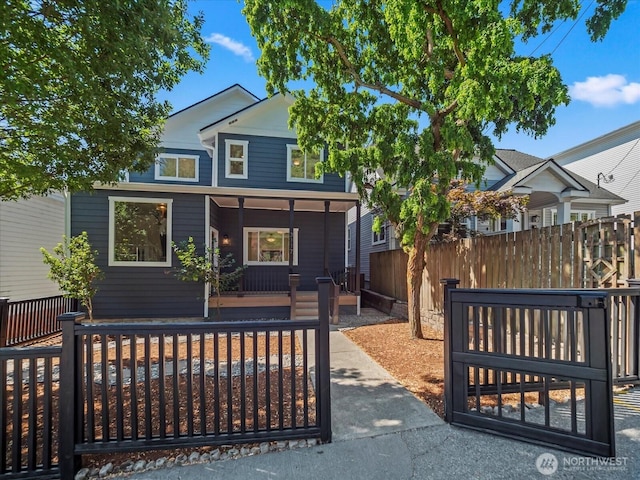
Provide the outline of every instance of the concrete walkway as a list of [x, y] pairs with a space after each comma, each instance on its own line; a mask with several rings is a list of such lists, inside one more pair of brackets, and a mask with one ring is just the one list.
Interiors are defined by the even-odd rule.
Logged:
[[[617, 466], [586, 464], [594, 460], [551, 449], [451, 426], [445, 423], [333, 326], [331, 333], [332, 417], [333, 443], [245, 457], [238, 459], [164, 469], [126, 476], [135, 480], [205, 480], [298, 479], [313, 480], [350, 479], [382, 480], [429, 479], [526, 479], [530, 478], [595, 479], [640, 479], [640, 390], [626, 395], [624, 404], [616, 403]], [[544, 453], [546, 461], [555, 458], [557, 471], [543, 475], [536, 466], [536, 461]], [[544, 464], [553, 468], [553, 461]], [[406, 368], [421, 368], [418, 364]]]

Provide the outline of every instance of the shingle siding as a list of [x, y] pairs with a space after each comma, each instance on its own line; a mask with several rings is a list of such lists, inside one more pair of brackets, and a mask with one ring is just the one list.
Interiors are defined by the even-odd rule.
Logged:
[[98, 318], [197, 317], [203, 316], [204, 286], [196, 283], [178, 281], [171, 271], [179, 265], [176, 256], [172, 255], [171, 267], [124, 267], [108, 266], [109, 218], [108, 196], [116, 196], [136, 198], [148, 197], [173, 199], [172, 208], [172, 240], [178, 243], [191, 236], [198, 247], [204, 244], [204, 198], [200, 195], [174, 194], [155, 193], [151, 195], [136, 192], [114, 191], [97, 191], [92, 194], [77, 194], [72, 197], [72, 234], [76, 235], [83, 230], [87, 231], [92, 247], [99, 252], [96, 262], [106, 276], [97, 284], [99, 289], [94, 301], [94, 315]]
[[[345, 192], [345, 180], [336, 174], [324, 174], [323, 183], [307, 182], [287, 182], [287, 144], [297, 144], [296, 138], [282, 138], [242, 135], [220, 134], [218, 140], [218, 180], [217, 185], [221, 187], [261, 188], [268, 189], [306, 190], [325, 192]], [[227, 139], [248, 141], [248, 179], [226, 178], [226, 152], [225, 143]]]

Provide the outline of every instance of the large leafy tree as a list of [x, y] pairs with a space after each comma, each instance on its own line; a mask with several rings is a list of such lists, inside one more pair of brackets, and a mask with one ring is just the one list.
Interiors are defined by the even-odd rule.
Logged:
[[[296, 127], [301, 147], [308, 151], [328, 146], [328, 160], [321, 168], [351, 174], [361, 196], [379, 207], [399, 233], [402, 246], [408, 253], [409, 318], [413, 337], [422, 338], [419, 296], [427, 246], [439, 223], [448, 218], [450, 209], [447, 194], [451, 180], [457, 177], [477, 183], [483, 174], [482, 162], [491, 162], [494, 150], [488, 134], [502, 135], [510, 126], [540, 137], [554, 122], [555, 107], [569, 102], [567, 90], [549, 55], [523, 57], [515, 52], [515, 39], [525, 40], [550, 29], [555, 21], [577, 17], [581, 4], [576, 0], [525, 0], [500, 3], [494, 0], [336, 0], [327, 9], [311, 0], [246, 0], [244, 12], [262, 52], [258, 64], [260, 73], [266, 78], [268, 92], [290, 92], [296, 100], [290, 109], [290, 123]], [[598, 9], [588, 24], [594, 38], [601, 38], [611, 21], [625, 9], [625, 0], [598, 1]], [[372, 182], [372, 173], [382, 170], [384, 175]]]
[[199, 34], [203, 17], [189, 18], [185, 0], [121, 0], [117, 2], [97, 0], [6, 0], [0, 3], [0, 199], [14, 199], [61, 189], [88, 190], [95, 181], [108, 183], [117, 181], [123, 169], [144, 170], [153, 162], [163, 121], [169, 113], [170, 105], [156, 99], [159, 89], [170, 89], [189, 71], [200, 71], [208, 54], [208, 47]]

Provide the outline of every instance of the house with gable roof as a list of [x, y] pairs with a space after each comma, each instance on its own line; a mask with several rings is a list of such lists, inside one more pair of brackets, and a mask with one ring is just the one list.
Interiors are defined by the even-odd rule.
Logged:
[[[624, 204], [626, 200], [602, 187], [563, 167], [551, 158], [547, 160], [514, 150], [504, 149], [496, 149], [493, 164], [486, 167], [479, 189], [506, 192], [511, 192], [515, 195], [529, 195], [529, 201], [526, 214], [515, 220], [507, 219], [496, 219], [482, 220], [474, 217], [467, 219], [467, 229], [483, 235], [489, 235], [537, 228], [576, 221], [582, 221], [611, 216], [613, 207]], [[379, 232], [373, 232], [372, 227], [376, 214], [375, 206], [362, 205], [360, 222], [362, 233], [360, 237], [360, 256], [356, 252], [353, 242], [348, 242], [349, 265], [359, 264], [367, 282], [369, 276], [369, 254], [382, 251], [400, 248], [392, 226], [388, 224]], [[353, 208], [349, 213], [349, 238], [355, 238], [358, 216]]]
[[[97, 185], [92, 193], [73, 194], [71, 201], [71, 235], [87, 231], [92, 247], [98, 251], [97, 263], [105, 274], [94, 302], [94, 315], [98, 318], [206, 317], [217, 301], [209, 298], [210, 289], [206, 286], [177, 280], [173, 272], [179, 264], [171, 245], [192, 238], [197, 246], [220, 247], [221, 256], [232, 255], [237, 265], [246, 265], [241, 281], [221, 299], [224, 319], [283, 318], [316, 314], [311, 306], [292, 305], [291, 284], [297, 285], [298, 302], [306, 302], [304, 291], [314, 296], [317, 277], [331, 275], [340, 283], [346, 268], [347, 211], [359, 203], [357, 194], [349, 192], [347, 181], [336, 174], [315, 175], [315, 164], [324, 160], [325, 152], [304, 152], [298, 147], [295, 132], [288, 127], [288, 108], [292, 101], [281, 94], [261, 100], [239, 85], [234, 85], [210, 97], [175, 113], [167, 119], [161, 139], [162, 150], [152, 168], [142, 173], [129, 172], [127, 180], [112, 186]], [[352, 283], [351, 293], [340, 295], [339, 304], [359, 307], [359, 287]]]

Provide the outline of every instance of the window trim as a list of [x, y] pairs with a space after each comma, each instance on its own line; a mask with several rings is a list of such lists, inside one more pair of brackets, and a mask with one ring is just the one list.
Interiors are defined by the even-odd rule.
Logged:
[[382, 225], [380, 233], [376, 232], [375, 232], [372, 227], [371, 246], [385, 244], [387, 240], [386, 239], [386, 222]]
[[[243, 227], [243, 265], [254, 266], [288, 266], [290, 261], [274, 262], [248, 261], [249, 245], [249, 241], [248, 236], [250, 232], [270, 232], [285, 231], [289, 233], [289, 228], [267, 227]], [[298, 266], [298, 228], [293, 228], [293, 265]]]
[[[249, 143], [247, 140], [225, 139], [225, 178], [248, 179], [248, 147]], [[244, 151], [244, 158], [235, 157], [231, 157], [231, 145], [239, 145], [243, 147]], [[232, 161], [243, 163], [243, 174], [232, 174], [230, 166]]]
[[[200, 157], [196, 155], [186, 154], [162, 153], [157, 156], [155, 163], [155, 167], [154, 180], [164, 180], [188, 182], [195, 183], [199, 182], [199, 161]], [[177, 176], [179, 171], [179, 159], [192, 159], [195, 163], [195, 177], [181, 177]], [[176, 176], [164, 176], [160, 174], [160, 162], [158, 161], [162, 158], [172, 158], [176, 159]]]
[[[293, 150], [300, 150], [302, 153], [302, 149], [296, 144], [287, 144], [287, 182], [294, 182], [311, 183], [322, 184], [324, 181], [324, 173], [318, 178], [308, 178], [292, 177], [291, 172], [291, 155]], [[319, 161], [322, 162], [324, 157], [324, 149], [321, 149], [319, 153]], [[305, 167], [304, 171], [306, 176], [306, 158], [307, 154], [303, 151], [305, 158]]]
[[351, 247], [352, 247], [351, 243], [352, 241], [352, 235], [350, 226], [348, 226], [347, 229], [347, 251], [351, 251]]
[[[168, 198], [134, 197], [108, 196], [109, 205], [108, 232], [108, 266], [145, 267], [170, 267], [172, 259], [171, 249], [172, 239], [172, 205], [173, 199]], [[166, 221], [167, 219], [166, 228], [167, 256], [164, 262], [117, 261], [115, 261], [115, 202], [142, 203], [150, 203], [154, 204], [163, 203], [167, 204]]]
[[[544, 211], [543, 214], [543, 226], [553, 226], [558, 225], [557, 220], [557, 207], [552, 207], [543, 209], [549, 212], [549, 217], [550, 225], [544, 225]], [[570, 217], [574, 214], [580, 215], [583, 214], [587, 214], [591, 217], [586, 221], [592, 220], [597, 218], [596, 214], [596, 210], [572, 209], [570, 211]], [[575, 220], [581, 222], [583, 220]], [[570, 220], [571, 223], [575, 222]]]

